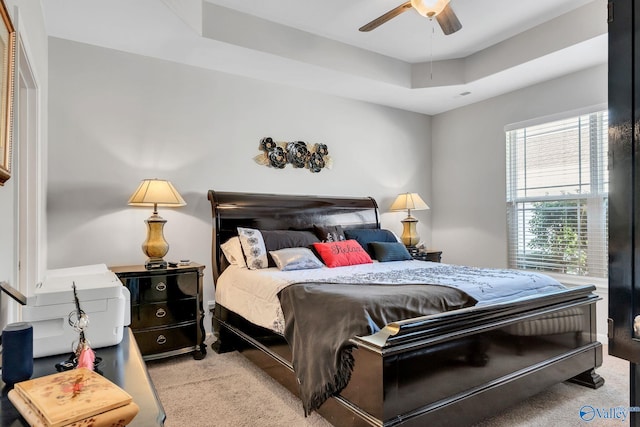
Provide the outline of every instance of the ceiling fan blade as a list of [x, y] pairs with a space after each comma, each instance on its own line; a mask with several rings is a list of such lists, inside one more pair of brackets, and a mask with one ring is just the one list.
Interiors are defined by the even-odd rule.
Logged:
[[384, 23], [406, 11], [412, 8], [411, 1], [407, 1], [407, 2], [393, 9], [377, 18], [365, 25], [358, 29], [362, 32], [367, 32], [372, 30], [376, 28]]
[[442, 11], [436, 15], [436, 19], [442, 29], [444, 34], [447, 35], [451, 34], [461, 29], [462, 26], [451, 6], [449, 2]]

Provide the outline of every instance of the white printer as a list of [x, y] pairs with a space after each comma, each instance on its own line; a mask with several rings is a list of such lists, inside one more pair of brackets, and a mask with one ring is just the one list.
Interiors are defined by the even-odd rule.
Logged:
[[[124, 327], [130, 324], [130, 295], [128, 289], [124, 287], [118, 277], [103, 264], [85, 266], [51, 270], [47, 271], [45, 279], [37, 285], [34, 294], [22, 299], [21, 303], [26, 303], [22, 308], [22, 321], [31, 323], [33, 327], [33, 347], [34, 357], [71, 353], [78, 342], [79, 334], [71, 325], [77, 317], [73, 289], [74, 282], [81, 310], [88, 316], [89, 324], [85, 331], [85, 335], [93, 349], [119, 344], [122, 339]], [[13, 293], [18, 292], [13, 288]]]

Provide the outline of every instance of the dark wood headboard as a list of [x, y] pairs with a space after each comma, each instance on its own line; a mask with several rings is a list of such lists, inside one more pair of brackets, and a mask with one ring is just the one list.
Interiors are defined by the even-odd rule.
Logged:
[[212, 267], [215, 283], [228, 264], [219, 246], [237, 234], [237, 226], [267, 230], [288, 229], [311, 229], [314, 225], [340, 225], [347, 229], [352, 228], [380, 228], [378, 205], [372, 197], [352, 198], [331, 197], [321, 196], [261, 194], [230, 192], [217, 192], [209, 189], [208, 196], [212, 209], [213, 228], [212, 233]]

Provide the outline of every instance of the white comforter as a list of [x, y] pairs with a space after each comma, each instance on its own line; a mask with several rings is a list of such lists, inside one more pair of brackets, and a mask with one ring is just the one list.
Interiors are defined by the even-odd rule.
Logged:
[[565, 289], [560, 283], [546, 275], [516, 270], [483, 269], [411, 260], [368, 264], [331, 268], [323, 267], [318, 269], [283, 271], [273, 268], [251, 270], [233, 265], [228, 267], [221, 275], [216, 284], [216, 302], [233, 311], [255, 324], [283, 334], [284, 328], [284, 318], [278, 297], [278, 293], [287, 286], [295, 283], [316, 282], [405, 284], [412, 283], [430, 283], [454, 287], [464, 291], [482, 304], [510, 301]]
[[399, 261], [395, 262], [364, 264], [360, 265], [331, 268], [325, 267], [315, 269], [288, 271], [281, 271], [274, 267], [265, 269], [253, 270], [235, 265], [229, 266], [221, 275], [216, 284], [215, 301], [230, 310], [241, 315], [252, 323], [272, 330], [278, 333], [282, 334], [284, 330], [284, 319], [277, 294], [285, 287], [293, 283], [321, 281], [346, 275], [384, 271], [390, 271], [402, 268], [422, 267], [434, 263], [415, 261]]

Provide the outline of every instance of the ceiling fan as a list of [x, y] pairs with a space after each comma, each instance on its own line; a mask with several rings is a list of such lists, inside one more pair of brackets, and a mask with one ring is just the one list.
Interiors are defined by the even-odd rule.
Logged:
[[450, 0], [410, 0], [393, 9], [358, 29], [362, 32], [367, 32], [372, 30], [383, 24], [393, 18], [412, 8], [422, 15], [431, 19], [435, 17], [438, 23], [442, 29], [445, 35], [451, 34], [461, 29], [462, 25], [450, 5]]

